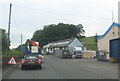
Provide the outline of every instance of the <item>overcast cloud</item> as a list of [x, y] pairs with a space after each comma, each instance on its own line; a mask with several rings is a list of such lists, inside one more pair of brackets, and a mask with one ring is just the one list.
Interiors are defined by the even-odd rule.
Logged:
[[35, 31], [44, 27], [44, 25], [54, 24], [58, 24], [60, 22], [78, 25], [78, 24], [82, 24], [84, 27], [86, 36], [92, 36], [96, 34], [94, 33], [99, 33], [97, 34], [102, 35], [109, 27], [112, 23], [112, 9], [114, 13], [114, 22], [119, 22], [117, 21], [118, 15], [118, 1], [120, 0], [12, 0], [6, 1], [8, 0], [2, 0], [0, 4], [1, 11], [0, 12], [0, 27], [7, 30], [8, 28], [8, 20], [9, 4], [11, 3], [13, 4], [12, 9], [11, 29], [11, 37], [10, 35], [11, 41], [11, 48], [17, 47], [20, 43], [20, 34], [23, 34], [23, 43], [25, 43], [26, 39], [30, 39]]

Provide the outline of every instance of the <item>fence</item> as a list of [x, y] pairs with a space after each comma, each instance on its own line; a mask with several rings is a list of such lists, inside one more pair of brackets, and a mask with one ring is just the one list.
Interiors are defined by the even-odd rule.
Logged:
[[53, 55], [54, 55], [58, 57], [63, 58], [63, 50], [59, 49], [55, 50], [54, 49]]
[[53, 55], [54, 55], [63, 59], [70, 58], [68, 59], [72, 58], [72, 56], [70, 52], [68, 51], [70, 50], [66, 50], [58, 49], [53, 51]]

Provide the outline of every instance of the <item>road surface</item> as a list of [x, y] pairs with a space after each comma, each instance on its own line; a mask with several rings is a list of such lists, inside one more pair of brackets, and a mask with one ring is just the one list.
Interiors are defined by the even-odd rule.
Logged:
[[3, 75], [3, 79], [118, 79], [118, 64], [116, 63], [100, 62], [95, 59], [61, 59], [56, 57], [52, 55], [46, 55], [45, 58], [45, 62], [43, 66], [43, 69], [41, 70], [33, 70], [35, 69], [31, 70], [32, 69], [25, 70], [21, 70], [20, 65], [13, 69], [7, 73]]

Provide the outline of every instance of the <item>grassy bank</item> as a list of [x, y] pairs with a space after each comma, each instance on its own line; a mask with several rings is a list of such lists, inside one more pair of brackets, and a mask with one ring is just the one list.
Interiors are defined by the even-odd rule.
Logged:
[[8, 52], [4, 52], [2, 55], [2, 67], [14, 66], [9, 64], [8, 65], [8, 61], [12, 58], [10, 57], [14, 57], [17, 63], [18, 62], [22, 59], [22, 58], [24, 54], [24, 53], [18, 51], [12, 50], [10, 50], [8, 56], [7, 53]]
[[19, 55], [23, 55], [23, 53], [18, 51], [12, 50], [10, 50], [9, 53], [11, 55], [15, 55], [15, 56]]
[[9, 53], [7, 51], [6, 51], [2, 53], [2, 57], [6, 57], [7, 56], [7, 52], [8, 54], [8, 56], [19, 56], [23, 55], [23, 53], [15, 50], [10, 50]]
[[97, 43], [95, 41], [95, 36], [90, 36], [92, 37], [85, 37], [80, 39], [81, 42], [83, 42], [83, 44], [87, 49], [88, 50], [92, 50], [97, 51], [98, 49], [97, 47]]

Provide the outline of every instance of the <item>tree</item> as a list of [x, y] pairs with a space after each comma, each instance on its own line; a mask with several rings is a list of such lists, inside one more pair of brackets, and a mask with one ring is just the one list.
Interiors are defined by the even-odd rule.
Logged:
[[66, 39], [73, 37], [80, 37], [84, 36], [85, 31], [83, 30], [83, 26], [81, 24], [77, 25], [69, 24], [60, 23], [56, 25], [55, 24], [47, 25], [44, 26], [43, 30], [39, 30], [35, 31], [31, 40], [40, 42], [40, 46], [42, 47], [42, 46], [54, 41]]
[[4, 29], [0, 29], [0, 47], [3, 47], [1, 48], [0, 49], [2, 49], [2, 54], [4, 54], [5, 55], [9, 48], [8, 44], [9, 46], [9, 44], [6, 32]]
[[80, 31], [77, 35], [79, 36], [77, 37], [84, 37], [85, 35], [84, 36], [85, 30], [83, 28], [82, 24], [80, 24], [76, 26], [78, 27]]
[[96, 35], [94, 36], [94, 40], [97, 44], [97, 38], [98, 36], [96, 32]]
[[[21, 45], [20, 45], [14, 50], [18, 51], [21, 51]], [[27, 46], [27, 42], [31, 39], [27, 39], [26, 43], [24, 44], [22, 44], [23, 49], [25, 45], [26, 46]]]

